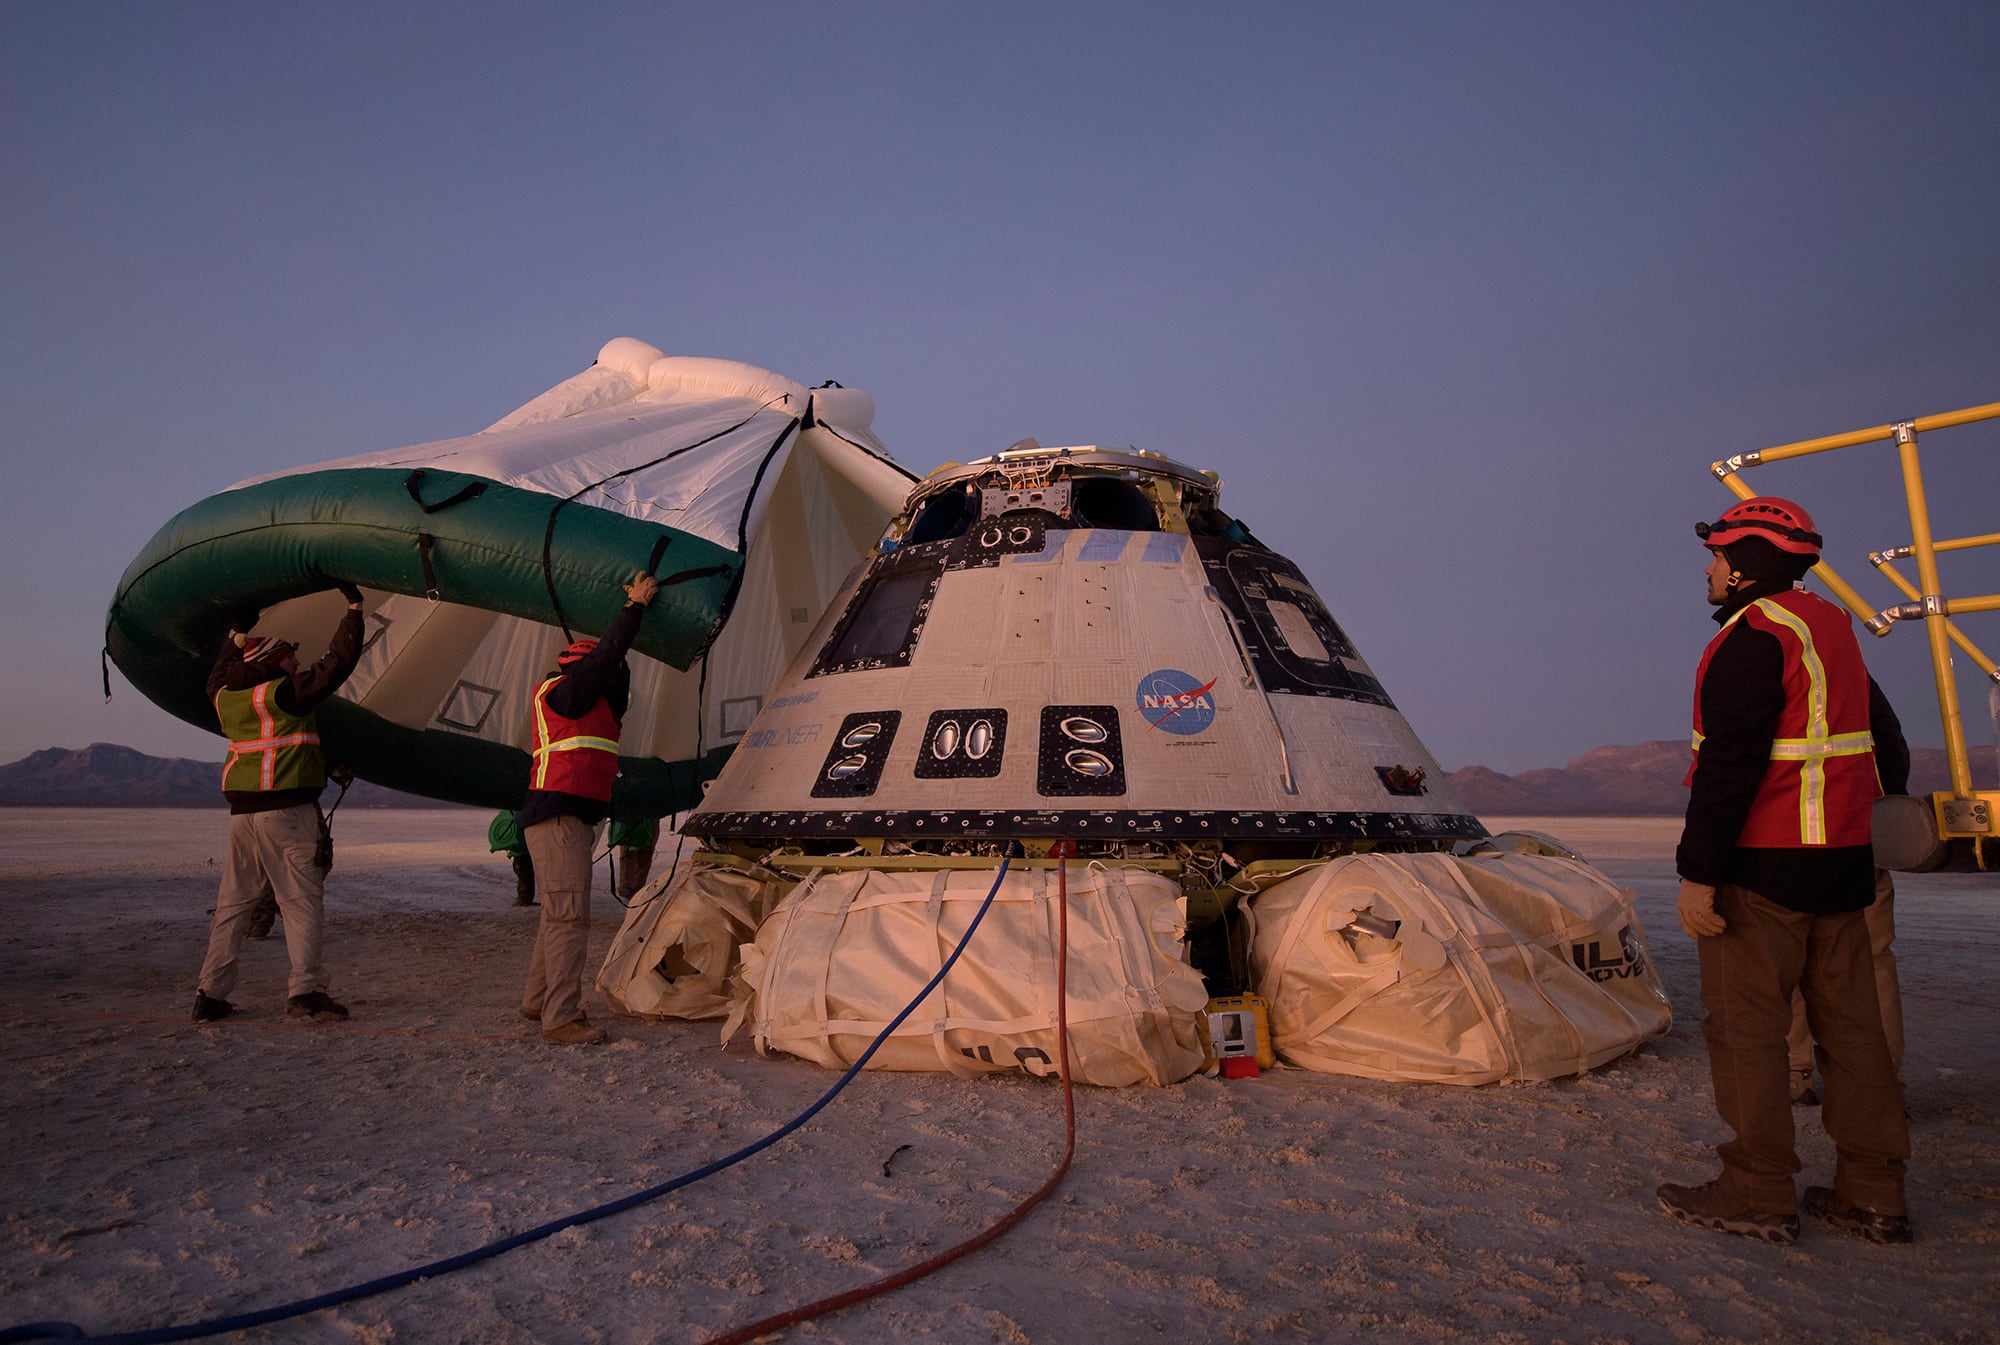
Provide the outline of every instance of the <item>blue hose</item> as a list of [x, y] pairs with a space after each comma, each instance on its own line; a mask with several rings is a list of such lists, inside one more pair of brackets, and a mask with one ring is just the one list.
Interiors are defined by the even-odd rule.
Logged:
[[817, 1115], [851, 1082], [882, 1045], [941, 982], [958, 959], [994, 901], [1012, 859], [1004, 856], [995, 881], [958, 943], [929, 982], [878, 1035], [856, 1061], [816, 1102], [777, 1130], [731, 1154], [668, 1181], [452, 1257], [289, 1304], [208, 1321], [107, 1336], [85, 1336], [79, 1326], [65, 1322], [26, 1323], [0, 1330], [0, 1345], [49, 1340], [78, 1340], [94, 1345], [156, 1345], [253, 1328], [351, 1302], [455, 1271], [551, 1236], [559, 1232], [629, 1210], [714, 1175], [777, 1143]]

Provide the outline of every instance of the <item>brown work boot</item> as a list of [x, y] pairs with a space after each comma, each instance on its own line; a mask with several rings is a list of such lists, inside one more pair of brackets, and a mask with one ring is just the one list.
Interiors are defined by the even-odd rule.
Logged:
[[1723, 1190], [1719, 1180], [1692, 1187], [1663, 1183], [1656, 1192], [1662, 1210], [1676, 1220], [1695, 1226], [1747, 1236], [1780, 1245], [1791, 1245], [1798, 1236], [1799, 1222], [1797, 1214], [1755, 1210]]
[[198, 989], [192, 1015], [192, 1021], [199, 1023], [219, 1021], [233, 1013], [234, 1006], [228, 1001], [210, 996]]
[[580, 1018], [543, 1031], [542, 1038], [546, 1043], [570, 1045], [592, 1045], [604, 1042], [608, 1038], [605, 1030], [591, 1023], [585, 1018]]
[[1826, 1187], [1810, 1186], [1803, 1193], [1802, 1206], [1807, 1213], [1837, 1229], [1855, 1234], [1877, 1244], [1907, 1244], [1914, 1241], [1913, 1227], [1907, 1215], [1893, 1215], [1841, 1201], [1833, 1190]]
[[335, 1001], [324, 991], [313, 991], [302, 995], [290, 997], [287, 1002], [286, 1017], [293, 1019], [309, 1019], [322, 1022], [343, 1021], [349, 1017], [349, 1011], [345, 1006]]

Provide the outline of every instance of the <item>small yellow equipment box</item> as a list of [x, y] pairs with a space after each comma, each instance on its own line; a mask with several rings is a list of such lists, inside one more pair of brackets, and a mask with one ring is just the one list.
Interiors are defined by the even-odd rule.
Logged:
[[1203, 1011], [1202, 1019], [1205, 1066], [1215, 1066], [1231, 1058], [1252, 1057], [1260, 1070], [1274, 1067], [1276, 1062], [1271, 1040], [1267, 1003], [1257, 994], [1211, 998]]

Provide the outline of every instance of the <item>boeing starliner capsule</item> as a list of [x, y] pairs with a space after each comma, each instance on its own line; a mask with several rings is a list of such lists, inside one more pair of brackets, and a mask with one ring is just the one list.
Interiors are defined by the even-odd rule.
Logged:
[[916, 488], [872, 557], [844, 588], [684, 828], [692, 836], [845, 846], [860, 838], [893, 838], [921, 845], [1007, 838], [1074, 838], [1092, 852], [1140, 841], [1216, 846], [1247, 857], [1320, 854], [1358, 842], [1435, 843], [1483, 836], [1384, 688], [1298, 568], [1219, 510], [1217, 478], [1144, 451], [1026, 445], [977, 462], [938, 469]]
[[984, 901], [991, 910], [951, 973], [869, 1062], [876, 1068], [1048, 1071], [1055, 1054], [1057, 900], [1070, 912], [1069, 1045], [1088, 1081], [1167, 1083], [1239, 1051], [1376, 1077], [1467, 1083], [1573, 1073], [1625, 1053], [1668, 1027], [1667, 1005], [1627, 894], [1557, 845], [1524, 835], [1495, 839], [1464, 807], [1385, 689], [1299, 568], [1221, 510], [1219, 478], [1140, 449], [1043, 448], [1029, 439], [991, 458], [939, 468], [919, 483], [769, 694], [682, 831], [703, 849], [634, 904], [598, 982], [620, 1009], [748, 1022], [758, 1045], [837, 1065], [853, 1061], [939, 966]]

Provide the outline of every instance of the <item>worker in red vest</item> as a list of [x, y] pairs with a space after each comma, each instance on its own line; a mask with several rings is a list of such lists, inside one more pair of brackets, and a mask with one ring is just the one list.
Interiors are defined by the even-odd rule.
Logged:
[[[1883, 1243], [1912, 1240], [1903, 1187], [1909, 1146], [1900, 1085], [1883, 1030], [1865, 912], [1876, 890], [1870, 819], [1879, 788], [1876, 754], [1908, 760], [1896, 719], [1865, 668], [1847, 611], [1805, 591], [1801, 581], [1818, 559], [1822, 540], [1802, 507], [1774, 496], [1741, 501], [1696, 531], [1711, 552], [1707, 595], [1721, 629], [1704, 650], [1697, 672], [1690, 801], [1677, 856], [1679, 921], [1697, 944], [1711, 1075], [1717, 1109], [1735, 1136], [1717, 1148], [1723, 1172], [1702, 1186], [1661, 1185], [1656, 1195], [1669, 1216], [1696, 1225], [1788, 1244], [1797, 1237], [1799, 1207], [1832, 1226]], [[1794, 988], [1803, 993], [1825, 1080], [1823, 1120], [1838, 1153], [1833, 1187], [1809, 1186], [1799, 1201], [1786, 1045]]]
[[532, 754], [530, 786], [519, 814], [541, 901], [540, 919], [520, 1012], [541, 1024], [544, 1041], [586, 1046], [606, 1040], [604, 1030], [589, 1021], [581, 1001], [590, 922], [591, 860], [596, 828], [608, 815], [618, 768], [619, 738], [630, 695], [630, 674], [625, 659], [659, 583], [643, 572], [624, 588], [629, 600], [600, 641], [579, 639], [560, 652], [557, 669], [534, 692], [531, 719]]
[[317, 803], [328, 777], [315, 711], [354, 672], [363, 644], [362, 594], [353, 584], [338, 581], [349, 605], [325, 655], [308, 669], [298, 663], [295, 643], [270, 637], [231, 632], [207, 679], [207, 691], [230, 747], [221, 786], [230, 809], [229, 847], [192, 1014], [195, 1022], [214, 1022], [234, 1012], [228, 997], [235, 984], [239, 949], [267, 892], [282, 912], [290, 964], [287, 1017], [323, 1021], [344, 1020], [349, 1010], [328, 995], [329, 980], [321, 959], [325, 865], [322, 861], [323, 822]]

